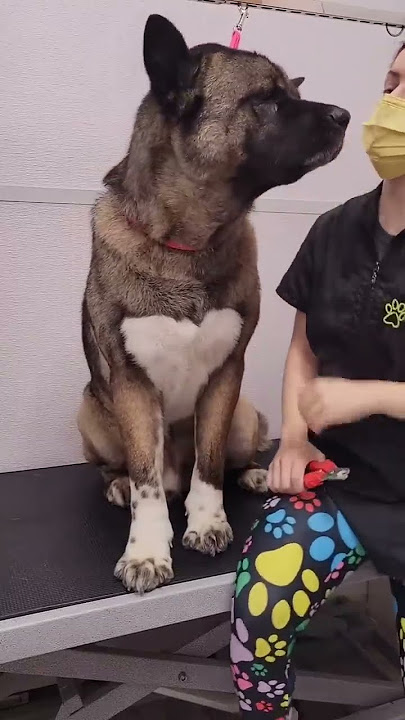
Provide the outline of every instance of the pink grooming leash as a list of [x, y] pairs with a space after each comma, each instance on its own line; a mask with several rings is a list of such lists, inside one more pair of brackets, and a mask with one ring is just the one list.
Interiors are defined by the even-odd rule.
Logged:
[[248, 16], [248, 5], [246, 4], [240, 7], [240, 18], [233, 31], [230, 43], [230, 48], [234, 49], [238, 49], [240, 43], [243, 27], [245, 21]]

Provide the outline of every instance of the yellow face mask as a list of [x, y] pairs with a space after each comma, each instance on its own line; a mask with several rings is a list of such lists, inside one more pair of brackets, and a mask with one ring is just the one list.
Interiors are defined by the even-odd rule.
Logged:
[[405, 99], [386, 94], [379, 103], [372, 117], [363, 127], [363, 140], [365, 149], [376, 171], [383, 180], [390, 180], [405, 175]]

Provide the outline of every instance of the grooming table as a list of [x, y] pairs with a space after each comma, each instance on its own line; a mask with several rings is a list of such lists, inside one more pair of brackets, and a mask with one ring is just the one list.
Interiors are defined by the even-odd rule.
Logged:
[[[226, 553], [213, 558], [182, 549], [181, 538], [186, 526], [182, 502], [172, 504], [171, 516], [175, 532], [173, 552], [175, 582], [142, 597], [128, 594], [113, 576], [114, 565], [126, 544], [130, 517], [129, 512], [109, 505], [102, 495], [103, 483], [96, 469], [86, 464], [0, 475], [0, 700], [20, 691], [57, 683], [62, 698], [57, 720], [108, 720], [134, 704], [164, 695], [222, 710], [236, 710], [228, 662], [214, 657], [229, 641], [229, 611], [234, 579], [234, 571], [251, 524], [261, 510], [263, 498], [246, 493], [228, 481], [225, 496], [225, 504], [235, 535], [234, 543]], [[366, 710], [346, 717], [354, 720], [398, 720], [405, 718], [402, 684], [384, 679], [376, 680], [298, 673], [296, 698], [362, 707]], [[352, 583], [370, 579], [377, 573], [365, 567], [354, 574]], [[270, 459], [268, 455], [262, 458], [266, 466]]]

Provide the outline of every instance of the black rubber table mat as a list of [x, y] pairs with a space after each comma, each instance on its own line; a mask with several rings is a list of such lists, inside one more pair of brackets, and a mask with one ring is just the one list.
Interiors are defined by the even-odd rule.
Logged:
[[[97, 469], [86, 465], [74, 465], [55, 468], [0, 474], [0, 620], [75, 604], [125, 594], [124, 586], [112, 576], [115, 564], [124, 551], [128, 535], [130, 516], [129, 511], [109, 505], [103, 494], [103, 483]], [[173, 551], [175, 583], [218, 575], [234, 571], [251, 524], [260, 512], [264, 498], [238, 489], [234, 477], [227, 477], [225, 493], [225, 506], [235, 537], [233, 544], [226, 552], [213, 558], [183, 548], [180, 542], [186, 526], [183, 501], [177, 500], [171, 505], [170, 513], [175, 535]], [[267, 466], [271, 457], [267, 454], [262, 456], [263, 465]]]

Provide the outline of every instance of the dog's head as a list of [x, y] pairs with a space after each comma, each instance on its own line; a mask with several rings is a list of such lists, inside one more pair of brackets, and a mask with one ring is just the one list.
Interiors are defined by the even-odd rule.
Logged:
[[[294, 182], [310, 171], [330, 162], [340, 153], [350, 116], [348, 112], [338, 107], [300, 99], [299, 87], [303, 79], [291, 80], [281, 68], [263, 56], [252, 52], [232, 50], [220, 45], [206, 44], [189, 49], [179, 31], [167, 19], [153, 14], [147, 21], [144, 38], [144, 63], [150, 79], [152, 105], [170, 128], [171, 144], [182, 172], [204, 182], [226, 180], [234, 184], [240, 199], [250, 202], [270, 188]], [[152, 110], [148, 103], [148, 116]]]

